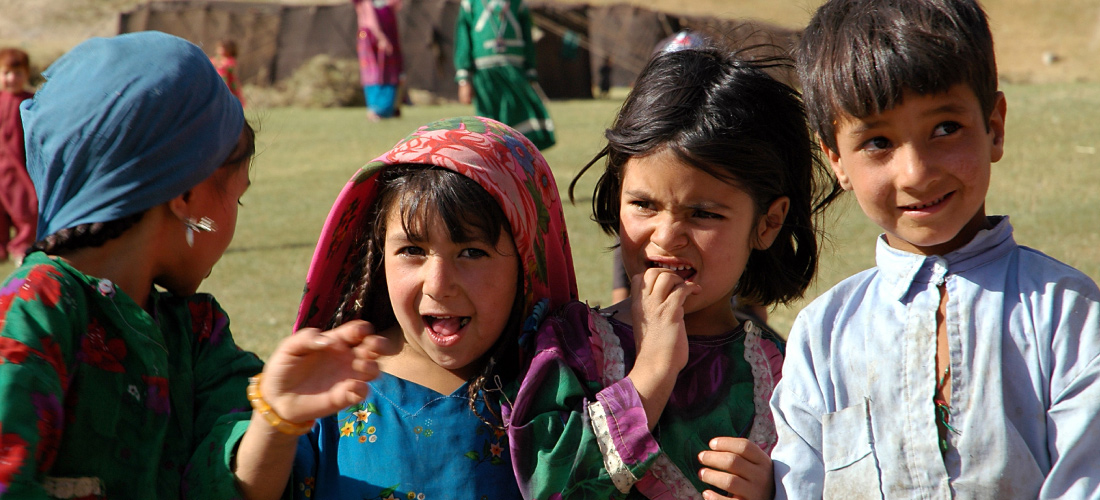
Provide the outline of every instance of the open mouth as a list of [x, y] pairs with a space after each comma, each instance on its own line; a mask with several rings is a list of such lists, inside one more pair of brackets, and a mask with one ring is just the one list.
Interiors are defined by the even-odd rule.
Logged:
[[459, 340], [461, 331], [472, 319], [468, 316], [436, 316], [424, 315], [422, 318], [434, 342], [442, 346], [447, 346], [452, 345]]
[[648, 261], [647, 264], [649, 268], [658, 268], [669, 269], [686, 281], [688, 281], [696, 274], [696, 270], [691, 265], [681, 264], [677, 265], [661, 263], [653, 261]]
[[939, 205], [953, 196], [954, 192], [951, 192], [943, 196], [925, 203], [898, 207], [901, 209], [908, 211], [919, 211], [928, 209]]

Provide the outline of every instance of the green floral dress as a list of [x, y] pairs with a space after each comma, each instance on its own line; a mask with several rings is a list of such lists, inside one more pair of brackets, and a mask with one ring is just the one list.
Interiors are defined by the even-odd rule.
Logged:
[[540, 95], [531, 85], [537, 81], [536, 49], [532, 34], [531, 13], [524, 0], [461, 0], [456, 21], [454, 63], [456, 70], [456, 80], [469, 82], [473, 85], [476, 114], [503, 122], [523, 134], [543, 151], [556, 143], [554, 124]]
[[[171, 499], [189, 495], [222, 498], [237, 496], [232, 475], [224, 471], [224, 438], [209, 435], [215, 422], [221, 415], [249, 410], [245, 392], [247, 377], [263, 370], [261, 360], [235, 346], [228, 327], [228, 317], [212, 297], [201, 293], [186, 298], [152, 290], [149, 314], [111, 283], [83, 274], [62, 261], [36, 251], [0, 286], [0, 495], [15, 498], [54, 498]], [[202, 484], [204, 494], [189, 492], [188, 484]]]

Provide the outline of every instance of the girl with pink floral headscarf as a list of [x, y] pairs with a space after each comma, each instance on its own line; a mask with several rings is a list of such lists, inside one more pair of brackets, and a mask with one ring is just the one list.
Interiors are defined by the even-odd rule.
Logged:
[[[436, 121], [419, 129], [354, 175], [334, 203], [315, 251], [296, 325], [310, 336], [292, 335], [273, 355], [251, 394], [268, 413], [267, 423], [249, 426], [232, 465], [248, 498], [278, 498], [288, 486], [297, 498], [519, 498], [500, 410], [500, 390], [518, 376], [520, 334], [532, 330], [546, 311], [576, 299], [576, 284], [560, 200], [553, 175], [540, 153], [523, 135], [490, 118], [468, 117]], [[309, 328], [326, 329], [364, 319], [376, 334], [363, 339], [326, 337]], [[290, 484], [273, 479], [292, 476]]]

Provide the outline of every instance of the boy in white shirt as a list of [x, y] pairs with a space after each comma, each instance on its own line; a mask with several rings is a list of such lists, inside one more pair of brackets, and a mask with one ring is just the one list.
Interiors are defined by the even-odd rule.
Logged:
[[779, 441], [773, 453], [778, 498], [1100, 498], [1095, 450], [1100, 449], [1100, 427], [1089, 426], [1100, 410], [1100, 291], [1088, 276], [1039, 252], [1016, 244], [1008, 218], [985, 215], [991, 165], [1004, 155], [1005, 97], [998, 89], [992, 39], [984, 11], [974, 0], [830, 0], [818, 9], [798, 45], [798, 65], [810, 120], [842, 187], [854, 193], [863, 211], [886, 232], [877, 240], [877, 266], [843, 281], [803, 310], [792, 329], [782, 378], [772, 400]]

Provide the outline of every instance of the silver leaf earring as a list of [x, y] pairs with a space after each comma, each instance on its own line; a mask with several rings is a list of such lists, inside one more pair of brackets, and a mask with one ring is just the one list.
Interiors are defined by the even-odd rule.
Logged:
[[215, 222], [211, 219], [207, 217], [203, 217], [197, 220], [189, 216], [184, 222], [186, 229], [185, 238], [189, 247], [194, 247], [194, 234], [196, 231], [201, 232], [215, 232], [217, 229]]

